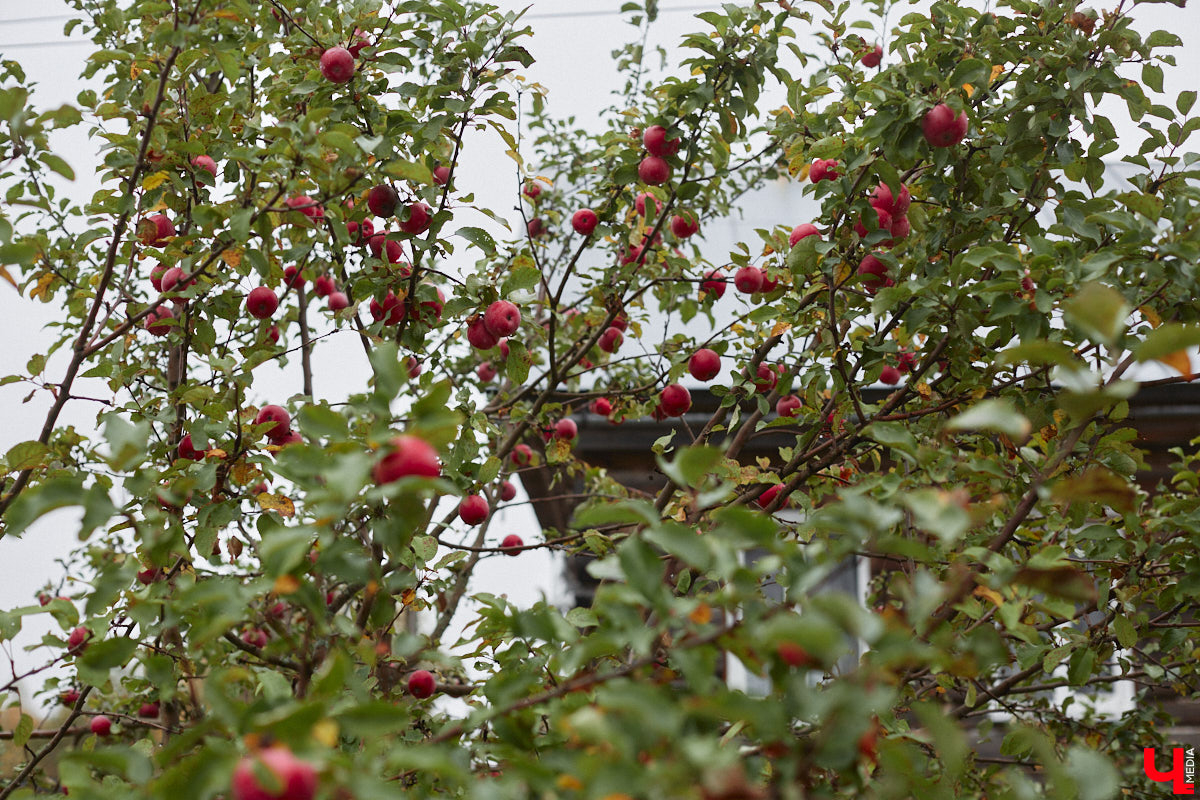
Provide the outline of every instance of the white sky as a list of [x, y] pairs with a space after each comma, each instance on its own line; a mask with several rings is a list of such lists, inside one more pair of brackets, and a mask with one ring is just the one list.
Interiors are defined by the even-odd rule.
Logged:
[[[620, 86], [609, 53], [633, 35], [634, 29], [615, 14], [624, 0], [528, 0], [524, 2], [498, 1], [505, 8], [533, 7], [528, 18], [537, 33], [526, 45], [538, 62], [523, 74], [548, 88], [550, 108], [561, 117], [575, 115], [580, 122], [595, 118], [611, 101], [611, 92]], [[71, 12], [63, 0], [0, 0], [0, 57], [18, 59], [38, 86], [35, 101], [43, 108], [71, 102], [83, 86], [77, 78], [91, 45], [65, 42], [60, 19], [12, 22], [32, 17], [50, 17]], [[49, 515], [20, 539], [0, 539], [0, 609], [31, 603], [36, 590], [58, 571], [52, 561], [74, 545], [72, 513]], [[61, 317], [61, 309], [19, 297], [9, 286], [0, 283], [0, 375], [22, 372], [30, 355], [44, 352], [52, 337], [43, 327]], [[1200, 2], [1182, 10], [1170, 4], [1139, 5], [1135, 12], [1136, 27], [1144, 33], [1161, 27], [1182, 36], [1185, 46], [1174, 51], [1180, 67], [1166, 70], [1165, 95], [1172, 98], [1184, 89], [1195, 88], [1195, 76], [1200, 73]], [[464, 153], [457, 189], [475, 192], [479, 205], [502, 210], [512, 209], [513, 164], [496, 136], [476, 136]], [[497, 557], [481, 565], [479, 587], [491, 592], [506, 592], [519, 603], [534, 600], [543, 589], [554, 592], [558, 567], [550, 557], [535, 551], [516, 559]], [[717, 253], [755, 228], [800, 222], [804, 205], [787, 183], [769, 187], [747, 200], [743, 221], [733, 219], [705, 230]], [[361, 385], [369, 374], [359, 343], [348, 333], [333, 337], [314, 353], [317, 397], [336, 399], [341, 387], [356, 381]], [[43, 392], [23, 404], [29, 385], [0, 387], [0, 405], [5, 415], [0, 432], [0, 454], [19, 441], [36, 438], [52, 398]], [[663, 0], [663, 12], [647, 43], [668, 45], [686, 32], [704, 27], [691, 17], [698, 10], [720, 7], [714, 2]], [[79, 136], [63, 144], [62, 151], [79, 176], [73, 190], [79, 198], [88, 196], [98, 187], [89, 158], [95, 159], [95, 144]], [[256, 373], [258, 402], [278, 401], [299, 390], [298, 366], [286, 374]], [[513, 529], [528, 537], [536, 527], [530, 512], [522, 508], [502, 513], [491, 527], [497, 539]], [[91, 429], [98, 408], [94, 403], [70, 403], [60, 423]], [[1141, 132], [1128, 125], [1117, 131], [1133, 150], [1142, 140]], [[65, 360], [59, 356], [49, 362], [45, 374], [50, 381], [62, 376]], [[912, 6], [926, 5], [901, 3], [888, 16], [894, 22]], [[27, 621], [24, 641], [46, 629]], [[456, 224], [480, 224], [484, 218], [456, 220]], [[592, 11], [609, 12], [593, 16], [568, 16]], [[97, 396], [110, 396], [102, 387]]]

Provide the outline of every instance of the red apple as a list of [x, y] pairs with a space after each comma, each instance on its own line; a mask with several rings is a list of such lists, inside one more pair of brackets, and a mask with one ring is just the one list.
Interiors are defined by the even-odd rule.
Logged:
[[678, 150], [680, 143], [679, 139], [667, 140], [668, 133], [667, 129], [660, 125], [651, 125], [643, 132], [643, 144], [649, 155], [664, 158], [674, 155]]
[[494, 380], [497, 375], [497, 371], [490, 363], [485, 361], [479, 364], [476, 369], [476, 374], [480, 381], [486, 383]]
[[527, 232], [529, 237], [534, 239], [539, 238], [546, 234], [547, 230], [544, 221], [539, 217], [533, 217], [527, 224]]
[[303, 438], [299, 433], [294, 430], [289, 430], [284, 434], [276, 438], [271, 440], [271, 444], [278, 447], [282, 447], [303, 442]]
[[67, 650], [69, 654], [77, 655], [86, 649], [87, 643], [91, 636], [90, 632], [86, 627], [80, 626], [73, 629], [70, 633], [67, 640]]
[[324, 298], [330, 295], [337, 290], [337, 285], [333, 278], [328, 275], [323, 275], [316, 278], [313, 282], [313, 293], [318, 297]]
[[710, 348], [701, 348], [694, 353], [689, 360], [688, 368], [691, 375], [698, 380], [705, 382], [712, 380], [721, 372], [721, 360], [719, 354]]
[[646, 206], [647, 200], [651, 200], [655, 203], [656, 213], [660, 213], [663, 206], [662, 202], [648, 192], [638, 193], [635, 199], [635, 211], [640, 216], [646, 216]]
[[613, 409], [611, 401], [606, 398], [598, 398], [589, 403], [589, 410], [596, 415], [607, 417], [611, 414]]
[[156, 291], [162, 292], [162, 277], [167, 272], [167, 268], [160, 263], [156, 263], [151, 269], [149, 278], [152, 286]]
[[390, 239], [386, 233], [378, 233], [371, 236], [368, 240], [368, 246], [373, 255], [378, 258], [384, 258], [389, 264], [399, 263], [403, 255], [403, 249], [401, 243], [394, 239]]
[[478, 525], [485, 521], [489, 514], [489, 504], [484, 496], [476, 494], [472, 494], [464, 497], [460, 503], [458, 514], [461, 520], [469, 525]]
[[272, 324], [267, 331], [267, 337], [271, 340], [273, 344], [278, 344], [280, 337], [280, 332], [278, 326]]
[[760, 363], [757, 368], [753, 382], [757, 390], [760, 392], [766, 393], [774, 389], [778, 382], [779, 376], [779, 372], [777, 368], [771, 365], [764, 363]]
[[106, 715], [99, 715], [92, 718], [89, 726], [91, 733], [99, 737], [106, 737], [111, 734], [112, 724], [111, 720]]
[[204, 459], [205, 455], [205, 451], [195, 449], [191, 435], [188, 434], [183, 436], [179, 443], [177, 450], [177, 454], [179, 458], [199, 461]]
[[160, 569], [156, 567], [151, 567], [138, 572], [136, 576], [138, 582], [143, 585], [147, 586], [157, 581], [162, 574]]
[[484, 323], [490, 333], [498, 339], [513, 335], [518, 329], [521, 322], [521, 314], [519, 308], [514, 304], [506, 300], [498, 300], [489, 305], [483, 317]]
[[789, 246], [794, 247], [799, 241], [810, 236], [820, 236], [820, 232], [817, 227], [809, 223], [804, 223], [795, 227], [791, 232], [789, 236]]
[[344, 292], [338, 291], [333, 291], [328, 296], [328, 307], [331, 311], [336, 312], [349, 307], [350, 303], [348, 296]]
[[522, 191], [524, 195], [532, 201], [536, 202], [542, 192], [541, 184], [535, 181], [531, 181], [525, 185]]
[[404, 304], [390, 289], [382, 301], [372, 298], [369, 309], [374, 321], [378, 322], [382, 321], [386, 325], [397, 325], [404, 318], [406, 311]]
[[734, 284], [738, 291], [747, 294], [754, 294], [761, 290], [763, 282], [763, 274], [761, 269], [753, 266], [746, 266], [737, 270], [734, 277]]
[[884, 243], [890, 246], [897, 240], [901, 240], [907, 237], [911, 231], [911, 226], [906, 216], [893, 217], [892, 224], [889, 229], [892, 239]]
[[724, 294], [726, 289], [726, 282], [723, 273], [719, 270], [712, 270], [706, 274], [705, 279], [700, 283], [701, 295], [701, 299], [705, 299], [705, 297], [710, 295], [719, 300]]
[[265, 319], [271, 317], [278, 307], [279, 303], [277, 295], [269, 288], [261, 286], [250, 291], [247, 296], [245, 305], [249, 314], [258, 319]]
[[639, 163], [638, 172], [640, 180], [649, 185], [661, 185], [669, 179], [671, 171], [670, 166], [663, 158], [655, 156], [648, 156]]
[[373, 471], [374, 480], [378, 484], [387, 484], [408, 476], [437, 477], [441, 475], [441, 467], [437, 452], [428, 442], [415, 436], [406, 434], [394, 438], [390, 441], [384, 456], [376, 464]]
[[761, 508], [768, 508], [778, 495], [779, 495], [783, 488], [782, 484], [774, 484], [761, 492], [755, 502]]
[[354, 56], [344, 47], [337, 46], [325, 50], [320, 59], [320, 66], [323, 76], [331, 82], [340, 84], [349, 82], [353, 78], [355, 70], [355, 63]]
[[516, 556], [520, 554], [520, 548], [524, 546], [522, 538], [516, 534], [509, 534], [503, 538], [500, 544], [501, 548], [507, 551], [506, 554], [512, 556]]
[[388, 184], [378, 184], [370, 189], [367, 195], [367, 205], [373, 215], [386, 218], [393, 216], [400, 201], [396, 190]]
[[449, 166], [442, 165], [436, 167], [433, 171], [432, 176], [435, 184], [444, 186], [449, 182], [450, 178], [451, 170]]
[[288, 198], [285, 203], [290, 209], [298, 211], [313, 222], [324, 219], [324, 212], [323, 207], [314, 200], [306, 196], [299, 195]]
[[795, 417], [802, 404], [801, 400], [796, 395], [786, 395], [778, 400], [776, 404], [776, 412], [779, 417]]
[[217, 174], [217, 168], [214, 160], [207, 155], [199, 155], [192, 158], [190, 162], [191, 166], [197, 170], [203, 170], [209, 172], [214, 179]]
[[467, 332], [467, 338], [472, 347], [482, 350], [490, 349], [497, 346], [498, 338], [492, 334], [486, 325], [483, 316], [477, 316], [468, 323]]
[[501, 481], [499, 492], [500, 499], [505, 502], [513, 500], [516, 496], [517, 491], [515, 485], [511, 482], [507, 480]]
[[869, 293], [873, 294], [880, 288], [890, 284], [887, 266], [873, 254], [867, 254], [861, 261], [856, 273], [863, 277], [864, 286]]
[[881, 62], [883, 51], [881, 46], [877, 44], [873, 49], [868, 49], [861, 55], [860, 60], [863, 65], [869, 68], [873, 68], [878, 67]]
[[514, 465], [521, 466], [525, 466], [531, 464], [533, 456], [533, 452], [529, 445], [523, 444], [517, 444], [510, 453], [510, 460]]
[[761, 293], [766, 294], [771, 292], [778, 288], [779, 283], [778, 279], [771, 278], [764, 269], [763, 272], [763, 282], [762, 284]]
[[436, 680], [433, 674], [425, 670], [417, 670], [410, 675], [407, 685], [409, 694], [419, 699], [425, 699], [430, 697], [436, 692]]
[[137, 226], [137, 235], [142, 244], [147, 246], [158, 247], [166, 244], [166, 240], [176, 234], [176, 230], [171, 220], [163, 214], [157, 214], [142, 219]]
[[[313, 800], [318, 790], [318, 774], [314, 766], [297, 758], [289, 749], [281, 745], [274, 745], [260, 751], [255, 755], [242, 758], [234, 769], [230, 790], [231, 800]], [[268, 772], [272, 779], [264, 786], [259, 776]]]
[[690, 392], [683, 386], [677, 383], [666, 386], [661, 392], [659, 398], [659, 404], [662, 410], [667, 416], [676, 417], [681, 416], [687, 412], [691, 406]]
[[670, 223], [671, 230], [674, 236], [681, 239], [685, 239], [695, 234], [699, 231], [699, 223], [695, 214], [691, 212], [686, 212], [682, 215], [676, 215], [672, 216]]
[[409, 205], [409, 215], [408, 219], [401, 222], [399, 226], [405, 233], [412, 235], [418, 235], [426, 231], [430, 225], [430, 207], [424, 203], [414, 202]]
[[893, 218], [905, 215], [911, 204], [911, 195], [906, 185], [901, 183], [899, 197], [894, 197], [891, 189], [886, 183], [880, 182], [872, 193], [869, 202], [873, 207], [881, 208], [889, 213]]
[[156, 336], [166, 336], [171, 330], [173, 326], [165, 321], [175, 318], [171, 309], [160, 305], [152, 311], [144, 318], [143, 325], [147, 331]]
[[875, 225], [869, 230], [865, 227], [861, 218], [856, 221], [853, 227], [854, 231], [860, 238], [864, 238], [870, 233], [878, 229], [890, 230], [892, 223], [892, 217], [887, 211], [879, 207], [873, 206], [877, 219]]
[[365, 32], [358, 28], [355, 28], [352, 38], [352, 43], [348, 45], [348, 50], [353, 57], [357, 59], [364, 48], [372, 46], [370, 41], [367, 37]]
[[289, 412], [281, 406], [268, 404], [262, 407], [256, 416], [255, 425], [264, 425], [271, 423], [270, 427], [264, 431], [265, 435], [273, 439], [285, 435], [290, 428], [291, 422], [291, 417]]
[[623, 341], [623, 335], [619, 328], [613, 327], [607, 327], [598, 340], [598, 346], [604, 352], [611, 354], [617, 352]]
[[298, 289], [303, 288], [307, 282], [299, 267], [295, 266], [290, 266], [285, 268], [284, 273], [284, 282], [287, 287]]
[[560, 419], [555, 425], [554, 432], [554, 438], [569, 441], [574, 440], [577, 436], [578, 432], [577, 423], [573, 420], [569, 418]]
[[587, 208], [576, 211], [572, 217], [572, 226], [576, 233], [585, 236], [590, 236], [598, 224], [598, 218], [595, 212]]
[[947, 105], [942, 103], [935, 106], [924, 115], [922, 122], [922, 131], [927, 142], [934, 147], [951, 147], [962, 141], [968, 131], [968, 119], [965, 112], [960, 112], [956, 115], [953, 109]]
[[364, 219], [361, 222], [351, 221], [347, 223], [347, 229], [352, 242], [356, 245], [361, 246], [368, 243], [373, 235], [375, 234], [374, 225], [371, 220]]
[[160, 713], [160, 707], [158, 702], [149, 702], [141, 705], [138, 711], [138, 717], [146, 719], [154, 719], [158, 717]]
[[74, 689], [69, 689], [61, 694], [59, 698], [61, 704], [65, 706], [74, 706], [79, 700], [80, 696], [80, 692]]
[[879, 379], [882, 383], [889, 385], [896, 385], [899, 381], [901, 377], [901, 373], [895, 366], [887, 365], [881, 371]]
[[801, 646], [792, 642], [780, 642], [776, 647], [776, 651], [781, 661], [793, 667], [799, 668], [815, 666], [819, 663]]
[[839, 173], [836, 169], [838, 163], [836, 159], [816, 159], [809, 168], [809, 179], [815, 184], [823, 180], [833, 180], [839, 177]]

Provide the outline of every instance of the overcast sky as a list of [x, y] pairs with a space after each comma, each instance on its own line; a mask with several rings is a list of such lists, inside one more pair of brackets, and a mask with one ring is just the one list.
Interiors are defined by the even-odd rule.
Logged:
[[[609, 54], [633, 35], [633, 29], [617, 13], [623, 0], [536, 0], [521, 3], [499, 0], [505, 8], [532, 7], [527, 18], [537, 33], [526, 45], [538, 62], [523, 73], [548, 88], [550, 108], [559, 116], [575, 115], [579, 120], [594, 119], [611, 101], [611, 92], [620, 85]], [[72, 102], [82, 87], [77, 77], [91, 48], [86, 39], [66, 40], [61, 30], [70, 9], [62, 0], [0, 0], [0, 57], [19, 60], [38, 86], [36, 101], [41, 108]], [[51, 515], [20, 539], [0, 539], [0, 609], [33, 602], [33, 594], [55, 570], [53, 559], [74, 545], [72, 512]], [[22, 372], [30, 355], [44, 352], [53, 335], [43, 327], [61, 317], [61, 309], [19, 297], [6, 285], [0, 283], [0, 342], [0, 375]], [[1166, 70], [1165, 94], [1170, 97], [1195, 86], [1195, 76], [1200, 73], [1200, 3], [1183, 10], [1169, 4], [1139, 5], [1134, 14], [1142, 33], [1162, 27], [1183, 37], [1185, 45], [1174, 51], [1180, 67]], [[465, 151], [457, 189], [475, 191], [479, 205], [504, 210], [511, 209], [514, 168], [497, 138], [476, 136]], [[535, 551], [516, 559], [494, 558], [481, 569], [482, 584], [488, 591], [507, 592], [520, 603], [534, 599], [542, 588], [554, 586], [557, 569], [550, 557]], [[316, 394], [331, 399], [357, 380], [361, 386], [369, 374], [359, 345], [349, 333], [330, 340], [315, 353]], [[6, 414], [0, 430], [0, 454], [19, 441], [36, 438], [51, 399], [45, 392], [23, 404], [29, 385], [0, 387], [0, 406]], [[796, 224], [787, 217], [798, 208], [794, 192], [781, 185], [770, 187], [747, 202], [746, 221], [731, 220], [709, 233], [711, 238], [732, 242], [739, 232], [779, 224]], [[664, 0], [662, 18], [649, 37], [649, 45], [670, 45], [684, 32], [704, 27], [691, 17], [696, 11], [720, 7], [715, 3]], [[63, 145], [63, 153], [79, 176], [72, 190], [79, 198], [90, 196], [97, 186], [94, 173], [96, 143], [78, 136]], [[260, 402], [283, 399], [299, 391], [298, 375], [259, 373], [255, 388]], [[527, 535], [537, 527], [528, 511], [515, 510], [503, 513], [492, 527], [498, 538], [513, 529]], [[60, 422], [91, 429], [98, 409], [94, 403], [71, 403]], [[1126, 126], [1117, 131], [1133, 150], [1143, 137], [1134, 127]], [[64, 360], [52, 358], [44, 374], [52, 381], [62, 375]], [[927, 3], [900, 4], [889, 15], [895, 21], [912, 6], [927, 7]], [[27, 622], [27, 634], [44, 630]], [[481, 225], [482, 218], [455, 222]]]

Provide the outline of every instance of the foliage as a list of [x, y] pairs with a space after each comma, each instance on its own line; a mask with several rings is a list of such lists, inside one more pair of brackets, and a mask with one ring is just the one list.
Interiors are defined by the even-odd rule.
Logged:
[[[680, 61], [661, 75], [647, 63], [644, 38], [615, 54], [626, 88], [595, 128], [553, 116], [549, 99], [518, 74], [531, 63], [522, 16], [474, 2], [270, 0], [77, 0], [81, 27], [96, 43], [84, 74], [96, 83], [71, 107], [38, 111], [19, 64], [0, 63], [1, 263], [24, 295], [63, 307], [54, 347], [14, 377], [55, 398], [44, 429], [6, 454], [2, 535], [18, 537], [54, 508], [75, 508], [84, 545], [72, 562], [71, 596], [0, 613], [0, 641], [14, 638], [26, 617], [51, 613], [63, 630], [41, 644], [70, 677], [47, 680], [44, 698], [78, 689], [56, 738], [37, 738], [26, 716], [11, 743], [29, 747], [0, 800], [68, 788], [73, 798], [226, 797], [238, 758], [274, 740], [320, 768], [321, 796], [589, 797], [1112, 798], [1120, 786], [1145, 786], [1140, 748], [1164, 743], [1151, 690], [1192, 685], [1200, 512], [1190, 451], [1180, 450], [1175, 478], [1149, 494], [1131, 478], [1145, 458], [1124, 422], [1141, 362], [1162, 361], [1192, 379], [1186, 348], [1200, 342], [1196, 155], [1184, 152], [1195, 93], [1156, 103], [1174, 34], [1134, 32], [1135, 2], [1096, 14], [1071, 2], [1010, 0], [989, 13], [940, 1], [926, 15], [870, 3], [877, 20], [891, 14], [881, 69], [863, 66], [873, 32], [832, 1], [733, 3], [699, 14]], [[592, 608], [521, 607], [472, 587], [482, 559], [521, 557], [488, 528], [459, 522], [457, 497], [482, 492], [497, 506], [501, 479], [537, 474], [556, 480], [548, 500], [575, 506], [570, 525], [527, 538], [524, 547], [590, 555], [600, 585]], [[571, 439], [540, 436], [603, 398], [616, 422], [659, 414], [659, 391], [683, 379], [699, 346], [722, 356], [714, 412], [671, 427], [647, 454], [668, 477], [654, 495], [638, 492], [578, 458]], [[520, 224], [468, 225], [455, 177], [466, 130], [490, 130], [515, 159]], [[703, 231], [771, 180], [799, 181], [821, 206], [817, 220], [786, 219], [723, 254], [704, 244]], [[360, 338], [373, 378], [335, 403], [313, 400], [312, 352], [332, 328]], [[73, 169], [50, 148], [55, 130], [80, 127], [102, 148], [104, 189], [84, 200], [55, 188]], [[441, 475], [380, 482], [377, 469], [402, 431], [437, 447]], [[399, 192], [398, 219], [377, 225], [402, 245], [398, 262], [359, 241], [370, 187], [386, 182]], [[516, 302], [524, 319], [502, 351], [469, 347], [466, 330], [499, 299]], [[1145, 131], [1128, 186], [1114, 187], [1106, 160], [1118, 149], [1106, 98]], [[81, 379], [102, 379], [113, 396], [91, 435], [58, 421]], [[681, 143], [662, 186], [641, 182], [642, 131], [657, 123]], [[867, 226], [877, 186], [911, 190], [910, 234]], [[970, 122], [961, 144], [932, 148], [921, 131], [926, 112], [942, 101]], [[299, 360], [304, 386], [287, 402], [255, 392], [255, 369]], [[834, 571], [857, 555], [878, 564], [867, 601], [825, 589]], [[758, 267], [778, 287], [751, 295], [702, 289], [711, 271]], [[1118, 676], [1138, 684], [1136, 711], [1107, 719], [1086, 698]], [[358, 51], [349, 83], [323, 78], [320, 55], [338, 43]], [[255, 418], [264, 403], [286, 404], [297, 436], [286, 439]], [[280, 309], [263, 320], [246, 313], [246, 294], [259, 285], [277, 293]], [[740, 690], [723, 679], [733, 659], [769, 683], [763, 694]], [[318, 277], [331, 276], [350, 306], [332, 311], [312, 294]], [[437, 673], [435, 699], [413, 698], [405, 680], [417, 668]], [[103, 712], [118, 724], [111, 738], [86, 733], [86, 718]], [[768, 457], [748, 458], [749, 444], [770, 434], [787, 442]], [[446, 632], [468, 596], [474, 615], [457, 643]], [[625, 4], [640, 33], [658, 14], [650, 2]], [[571, 216], [584, 207], [598, 215], [594, 234], [573, 234]], [[156, 265], [183, 273], [164, 293], [149, 280]], [[815, 159], [836, 160], [836, 177], [807, 183]], [[613, 325], [627, 325], [616, 353], [598, 346]], [[702, 234], [680, 238], [671, 218], [691, 216]], [[45, 376], [46, 355], [66, 354], [65, 375]], [[869, 389], [888, 369], [907, 374], [885, 392]], [[792, 226], [809, 221], [820, 233], [789, 245]], [[771, 413], [789, 395], [800, 400], [794, 417]], [[81, 625], [91, 637], [72, 653], [66, 637]], [[873, 252], [887, 280], [858, 268]], [[534, 447], [533, 467], [512, 460], [521, 445]], [[176, 230], [160, 238], [151, 218], [161, 213]], [[485, 358], [500, 374], [492, 383], [475, 372]]]

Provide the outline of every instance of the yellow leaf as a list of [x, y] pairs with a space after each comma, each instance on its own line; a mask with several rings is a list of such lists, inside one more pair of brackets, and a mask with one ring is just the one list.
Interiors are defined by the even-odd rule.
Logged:
[[241, 17], [234, 11], [226, 9], [222, 9], [220, 10], [215, 10], [209, 13], [209, 16], [234, 21], [240, 21]]
[[932, 391], [928, 384], [924, 382], [919, 382], [914, 388], [921, 397], [927, 400], [931, 397]]
[[977, 596], [985, 598], [991, 601], [998, 607], [1003, 604], [1003, 597], [997, 592], [985, 586], [977, 586], [974, 590], [973, 594]]
[[1005, 70], [1004, 64], [997, 64], [992, 67], [989, 82], [994, 82], [1002, 75]]
[[1190, 358], [1185, 350], [1181, 350], [1176, 352], [1168, 354], [1156, 360], [1174, 369], [1190, 381], [1195, 377], [1192, 368]]
[[1156, 328], [1160, 326], [1162, 321], [1160, 316], [1155, 309], [1149, 306], [1143, 306], [1138, 308], [1146, 320], [1150, 323], [1152, 327]]
[[974, 92], [974, 88], [970, 83], [962, 85], [962, 87], [968, 97], [972, 97]]
[[550, 187], [554, 186], [552, 180], [545, 176], [539, 175], [534, 177], [534, 180], [540, 181]]
[[689, 619], [694, 623], [701, 625], [708, 624], [712, 618], [712, 610], [709, 605], [702, 603], [689, 614]]
[[781, 320], [776, 322], [771, 332], [771, 337], [780, 336], [791, 328], [791, 324]]
[[300, 581], [293, 575], [282, 575], [274, 581], [273, 590], [275, 594], [282, 595], [288, 595], [293, 594], [298, 591], [301, 587]]
[[169, 176], [166, 171], [160, 171], [146, 177], [142, 182], [142, 188], [146, 190], [153, 190], [166, 181]]
[[130, 64], [130, 79], [135, 81], [142, 71], [136, 64]]
[[240, 266], [243, 256], [243, 248], [232, 248], [222, 251], [221, 258], [224, 263], [232, 268], [236, 268]]
[[50, 284], [53, 282], [55, 277], [53, 273], [46, 273], [39, 278], [36, 285], [30, 291], [30, 299], [39, 299], [46, 303], [50, 300], [49, 289]]
[[222, 459], [227, 457], [227, 452], [220, 448], [213, 448], [205, 452], [206, 457]]
[[20, 289], [17, 283], [11, 276], [6, 267], [0, 265], [0, 276], [9, 283], [15, 288]]
[[241, 461], [232, 467], [230, 473], [235, 483], [242, 485], [254, 483], [261, 479], [262, 472], [256, 465]]
[[508, 156], [516, 162], [519, 166], [523, 166], [523, 158], [513, 149], [509, 149], [505, 151]]
[[583, 784], [579, 779], [573, 776], [564, 774], [557, 779], [556, 784], [561, 790], [578, 791], [583, 788]]
[[256, 499], [262, 509], [275, 511], [285, 518], [294, 516], [295, 512], [294, 503], [286, 496], [264, 492], [258, 495]]
[[402, 603], [406, 607], [413, 605], [418, 598], [414, 589], [409, 588], [404, 591], [401, 596]]
[[325, 747], [331, 749], [337, 745], [339, 740], [339, 726], [335, 720], [327, 718], [319, 721], [313, 725], [311, 730], [313, 739]]

